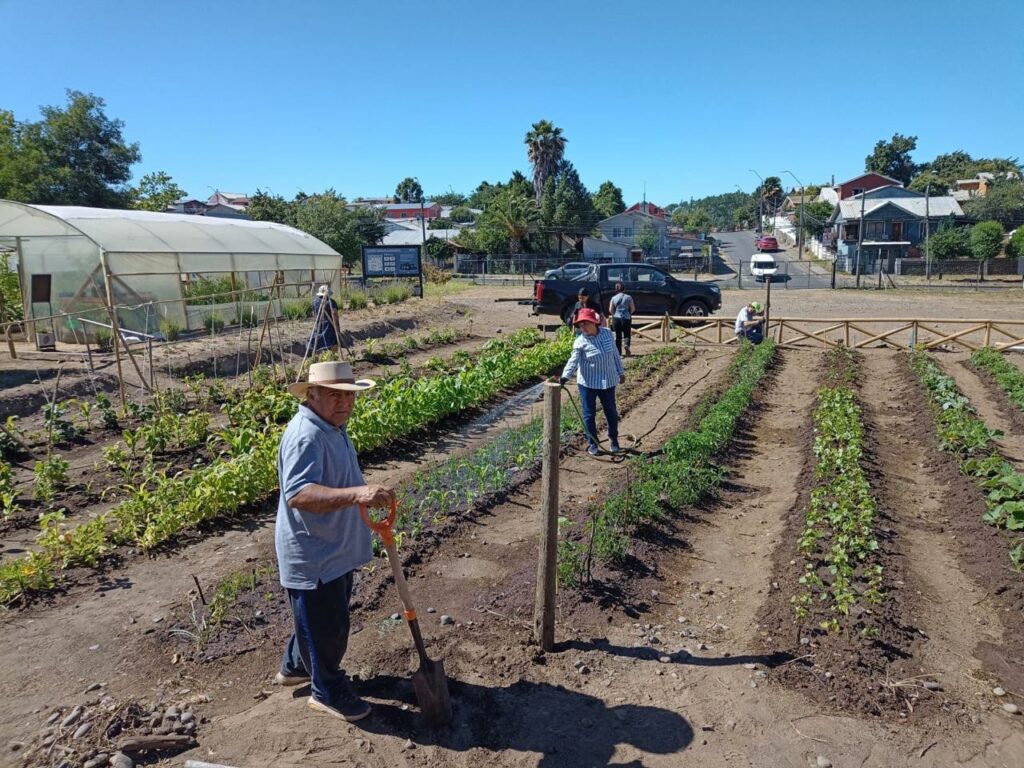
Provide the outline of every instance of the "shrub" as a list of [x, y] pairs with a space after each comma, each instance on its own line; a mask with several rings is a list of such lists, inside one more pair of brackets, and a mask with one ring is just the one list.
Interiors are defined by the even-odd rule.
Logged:
[[166, 318], [159, 323], [159, 329], [167, 341], [175, 341], [179, 338], [182, 328], [174, 319]]
[[97, 328], [94, 335], [94, 340], [98, 349], [101, 351], [110, 351], [112, 348], [113, 335], [111, 330], [106, 328]]
[[312, 317], [312, 301], [309, 299], [298, 299], [300, 300], [288, 302], [284, 307], [284, 317], [289, 320], [297, 320]]
[[365, 309], [368, 305], [368, 299], [366, 293], [359, 291], [354, 291], [348, 295], [348, 306], [350, 310], [354, 310]]
[[204, 328], [212, 333], [218, 332], [225, 327], [225, 321], [217, 313], [213, 313], [204, 317], [203, 322]]
[[972, 254], [975, 259], [984, 260], [995, 258], [1002, 249], [1003, 231], [1002, 225], [996, 221], [984, 221], [972, 226], [970, 234], [970, 241]]
[[427, 281], [433, 284], [444, 284], [452, 279], [452, 274], [450, 271], [436, 267], [430, 264], [424, 264], [424, 275]]
[[1024, 258], [1024, 225], [1016, 229], [1010, 238], [1006, 248], [1007, 255], [1014, 258]]
[[403, 283], [396, 283], [388, 286], [375, 294], [374, 299], [376, 304], [396, 304], [406, 300], [411, 296], [411, 290], [407, 284]]

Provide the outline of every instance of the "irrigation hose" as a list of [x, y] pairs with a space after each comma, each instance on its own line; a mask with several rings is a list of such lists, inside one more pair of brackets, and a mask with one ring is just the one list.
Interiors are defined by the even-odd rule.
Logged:
[[[610, 456], [616, 461], [621, 461], [628, 455], [649, 455], [639, 451], [638, 447], [644, 439], [654, 432], [678, 401], [712, 373], [709, 359], [704, 359], [704, 363], [708, 370], [679, 393], [669, 403], [650, 429], [638, 436], [627, 434], [621, 435], [630, 441], [628, 446], [617, 452], [613, 452], [601, 447], [602, 442], [596, 435], [590, 435], [585, 431], [598, 445], [598, 455], [594, 456], [588, 453], [588, 457], [596, 459], [600, 456]], [[586, 431], [586, 426], [577, 399], [571, 390], [560, 384], [561, 388], [565, 390]], [[552, 377], [551, 382], [560, 381], [556, 378]], [[725, 356], [721, 355], [713, 359]]]

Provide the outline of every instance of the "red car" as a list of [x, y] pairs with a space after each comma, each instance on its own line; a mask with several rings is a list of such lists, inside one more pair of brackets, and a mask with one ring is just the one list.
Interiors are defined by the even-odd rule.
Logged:
[[760, 252], [763, 251], [777, 251], [779, 247], [777, 239], [771, 236], [760, 236], [756, 242], [756, 250]]

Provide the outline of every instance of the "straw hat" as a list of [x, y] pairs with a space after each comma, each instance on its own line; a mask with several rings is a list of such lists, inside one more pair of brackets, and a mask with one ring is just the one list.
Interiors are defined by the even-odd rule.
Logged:
[[328, 285], [324, 284], [319, 287], [317, 291], [316, 296], [323, 297], [331, 295], [331, 290]]
[[288, 392], [299, 398], [304, 398], [307, 391], [311, 386], [319, 386], [337, 390], [361, 392], [374, 388], [377, 382], [368, 379], [356, 380], [351, 366], [349, 362], [329, 361], [316, 363], [310, 366], [307, 382], [296, 382], [288, 386]]

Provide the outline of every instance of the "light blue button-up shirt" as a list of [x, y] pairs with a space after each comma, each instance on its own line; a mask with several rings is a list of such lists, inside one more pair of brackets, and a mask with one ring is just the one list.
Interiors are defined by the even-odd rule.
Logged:
[[282, 587], [307, 590], [315, 589], [319, 582], [327, 583], [363, 565], [372, 559], [371, 532], [360, 517], [358, 506], [343, 507], [328, 513], [305, 512], [289, 506], [287, 501], [308, 485], [317, 484], [333, 488], [347, 488], [364, 484], [355, 449], [345, 429], [332, 426], [305, 405], [300, 405], [298, 412], [289, 423], [282, 437], [278, 458], [278, 470], [281, 490], [275, 528], [275, 543]]
[[624, 371], [622, 360], [615, 346], [612, 333], [606, 328], [600, 327], [596, 336], [589, 336], [584, 333], [576, 337], [570, 357], [561, 376], [568, 379], [576, 372], [578, 385], [594, 389], [608, 389], [617, 386]]

